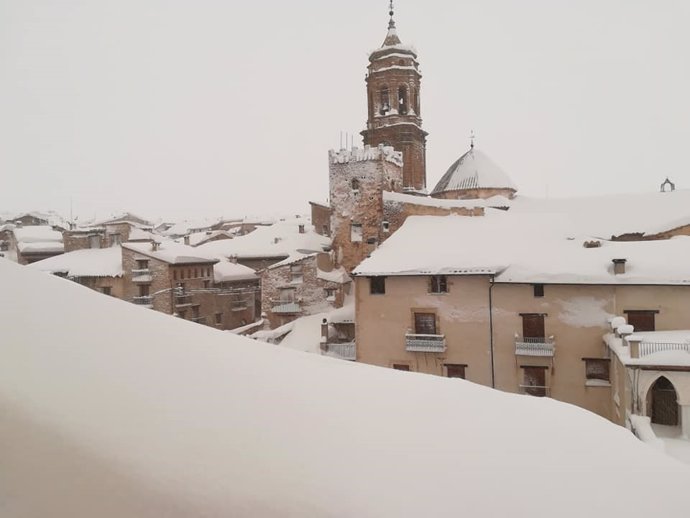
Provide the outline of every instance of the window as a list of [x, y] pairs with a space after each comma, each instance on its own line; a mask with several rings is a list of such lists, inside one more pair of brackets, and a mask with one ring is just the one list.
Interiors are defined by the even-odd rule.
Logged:
[[173, 280], [177, 280], [178, 277], [177, 270], [173, 270]]
[[111, 234], [110, 239], [110, 246], [117, 246], [121, 244], [121, 234], [117, 233], [113, 234]]
[[145, 297], [150, 296], [150, 285], [146, 284], [141, 284], [139, 285], [138, 286], [139, 292], [139, 296], [141, 297]]
[[385, 282], [386, 278], [384, 277], [370, 277], [370, 294], [385, 294], [386, 290]]
[[111, 287], [107, 286], [105, 286], [100, 288], [101, 293], [105, 294], [106, 295], [111, 295]]
[[522, 314], [523, 324], [523, 337], [526, 339], [545, 339], [545, 331], [544, 314]]
[[218, 325], [222, 324], [222, 320], [223, 314], [221, 313], [216, 313], [215, 316], [215, 323]]
[[523, 384], [521, 387], [524, 391], [527, 394], [539, 397], [543, 397], [547, 395], [548, 388], [546, 385], [546, 373], [547, 367], [535, 366], [525, 366], [523, 369]]
[[358, 192], [360, 188], [360, 183], [358, 179], [357, 178], [353, 178], [350, 183], [351, 185], [352, 190]]
[[628, 324], [633, 325], [635, 331], [639, 332], [650, 331], [655, 331], [655, 315], [659, 312], [656, 310], [625, 310], [624, 312], [626, 315]]
[[[588, 358], [582, 358], [585, 362], [585, 368], [587, 384], [597, 384], [597, 382], [605, 382], [607, 385], [610, 380], [610, 359]], [[588, 383], [593, 382], [595, 383]]]
[[465, 373], [466, 365], [456, 364], [446, 364], [447, 378], [458, 378], [465, 379]]
[[290, 266], [290, 282], [294, 284], [299, 284], [303, 282], [303, 264], [295, 264]]
[[210, 288], [210, 281], [206, 279], [203, 282], [203, 288], [206, 289]]
[[143, 270], [148, 269], [149, 265], [149, 261], [147, 260], [136, 260], [137, 269], [139, 270]]
[[435, 335], [437, 334], [436, 323], [436, 315], [433, 313], [414, 313], [414, 334]]
[[443, 293], [448, 293], [447, 281], [447, 277], [444, 275], [436, 275], [431, 277], [431, 293], [437, 293], [435, 294]]
[[351, 223], [351, 242], [362, 242], [363, 238], [362, 237], [362, 225], [358, 223]]
[[534, 297], [538, 298], [540, 297], [544, 297], [544, 285], [542, 284], [535, 284], [534, 283], [533, 288]]
[[280, 301], [282, 304], [295, 303], [295, 294], [296, 290], [293, 288], [282, 288], [280, 291]]
[[401, 371], [410, 371], [410, 366], [405, 364], [393, 364], [392, 367], [393, 369]]
[[398, 111], [401, 115], [405, 115], [409, 112], [408, 95], [407, 85], [400, 85], [398, 92]]
[[100, 244], [100, 236], [98, 235], [90, 235], [89, 237], [88, 235], [89, 243], [89, 247], [92, 249], [98, 249], [101, 247]]
[[383, 221], [382, 224], [382, 229], [384, 233], [389, 233], [390, 231], [390, 223], [387, 221]]
[[389, 91], [387, 86], [384, 86], [380, 92], [380, 108], [379, 115], [386, 115], [390, 110]]
[[324, 293], [325, 291], [326, 300], [330, 302], [332, 302], [336, 300], [336, 296], [337, 290], [334, 288], [325, 288]]

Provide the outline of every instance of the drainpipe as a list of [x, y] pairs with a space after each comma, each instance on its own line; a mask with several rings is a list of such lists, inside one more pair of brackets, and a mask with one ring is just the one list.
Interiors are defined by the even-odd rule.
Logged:
[[491, 387], [496, 388], [495, 377], [494, 350], [494, 343], [493, 320], [493, 295], [492, 293], [494, 285], [494, 278], [493, 274], [490, 278], [489, 299], [489, 314], [490, 320], [489, 324], [490, 328], [490, 351], [491, 373]]

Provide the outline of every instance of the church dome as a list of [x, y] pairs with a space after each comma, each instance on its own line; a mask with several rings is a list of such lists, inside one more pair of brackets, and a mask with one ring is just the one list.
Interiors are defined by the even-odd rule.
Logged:
[[459, 199], [480, 198], [487, 198], [499, 195], [511, 198], [516, 194], [517, 188], [508, 175], [485, 154], [472, 146], [470, 150], [453, 163], [432, 191], [431, 196], [439, 198]]

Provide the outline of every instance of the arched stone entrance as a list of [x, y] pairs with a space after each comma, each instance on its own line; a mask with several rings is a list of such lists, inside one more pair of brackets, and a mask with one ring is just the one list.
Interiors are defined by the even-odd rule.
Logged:
[[652, 386], [648, 395], [648, 413], [651, 418], [652, 423], [670, 426], [679, 426], [679, 410], [677, 392], [669, 379], [661, 375]]

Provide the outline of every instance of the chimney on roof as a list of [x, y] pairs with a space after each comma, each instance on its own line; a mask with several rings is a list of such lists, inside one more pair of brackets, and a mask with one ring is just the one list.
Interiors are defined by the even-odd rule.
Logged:
[[300, 224], [298, 228], [299, 228], [299, 232], [300, 234], [304, 234], [305, 232], [305, 226], [304, 224]]
[[232, 255], [229, 257], [229, 261], [234, 264], [237, 264], [238, 262], [238, 256], [236, 255]]
[[158, 251], [160, 247], [160, 243], [155, 241], [152, 241], [151, 246], [152, 244], [152, 251]]
[[613, 262], [613, 266], [614, 274], [616, 275], [625, 274], [626, 272], [626, 265], [627, 259], [613, 259], [612, 262]]
[[184, 237], [184, 244], [186, 245], [190, 245], [190, 237], [191, 236], [187, 235], [185, 236]]

